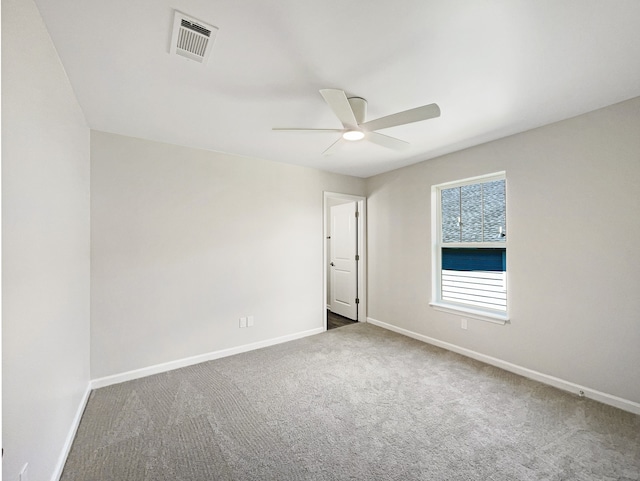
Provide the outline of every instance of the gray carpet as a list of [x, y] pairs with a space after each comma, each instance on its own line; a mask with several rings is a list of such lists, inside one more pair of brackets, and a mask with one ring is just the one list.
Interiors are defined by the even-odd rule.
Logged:
[[367, 324], [356, 324], [288, 343], [96, 390], [92, 393], [64, 470], [62, 481], [89, 481], [166, 480], [179, 481], [242, 480], [640, 480], [640, 416], [602, 405]]

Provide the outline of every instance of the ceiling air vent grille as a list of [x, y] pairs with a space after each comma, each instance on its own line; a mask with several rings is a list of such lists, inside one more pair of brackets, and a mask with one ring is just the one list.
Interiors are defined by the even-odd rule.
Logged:
[[201, 63], [206, 63], [210, 54], [216, 34], [218, 29], [186, 15], [176, 10], [174, 20], [174, 25], [170, 52]]

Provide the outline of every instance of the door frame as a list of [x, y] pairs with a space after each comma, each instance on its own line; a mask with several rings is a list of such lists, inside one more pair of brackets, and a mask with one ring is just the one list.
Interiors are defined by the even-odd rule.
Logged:
[[323, 312], [323, 327], [326, 332], [327, 328], [327, 287], [328, 283], [327, 274], [328, 257], [327, 246], [328, 229], [327, 220], [330, 208], [328, 204], [328, 199], [334, 199], [348, 201], [356, 201], [359, 214], [357, 223], [358, 247], [358, 253], [359, 257], [357, 278], [358, 278], [357, 294], [359, 301], [358, 310], [358, 322], [366, 322], [367, 318], [367, 302], [366, 275], [367, 271], [366, 232], [366, 197], [357, 195], [329, 192], [325, 191], [323, 194], [323, 285], [323, 296], [322, 300]]

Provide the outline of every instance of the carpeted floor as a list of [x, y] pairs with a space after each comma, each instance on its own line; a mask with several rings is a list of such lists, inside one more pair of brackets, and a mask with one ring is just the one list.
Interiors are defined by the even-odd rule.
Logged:
[[640, 417], [585, 399], [367, 324], [361, 323], [295, 341], [93, 391], [62, 477], [62, 481], [88, 481], [169, 480], [173, 481], [248, 480], [506, 480], [640, 480]]

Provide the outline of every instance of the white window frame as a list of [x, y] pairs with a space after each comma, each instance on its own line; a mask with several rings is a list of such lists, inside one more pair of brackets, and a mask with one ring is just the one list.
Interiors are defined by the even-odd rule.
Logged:
[[504, 312], [472, 306], [465, 305], [442, 299], [442, 247], [463, 248], [504, 248], [507, 256], [507, 272], [508, 270], [508, 235], [503, 242], [449, 242], [445, 244], [442, 240], [442, 224], [441, 191], [445, 189], [500, 180], [505, 180], [506, 186], [506, 171], [494, 173], [431, 186], [431, 228], [432, 250], [432, 292], [430, 306], [436, 310], [503, 325], [509, 322], [509, 294], [508, 275], [505, 271], [507, 286], [507, 310]]

